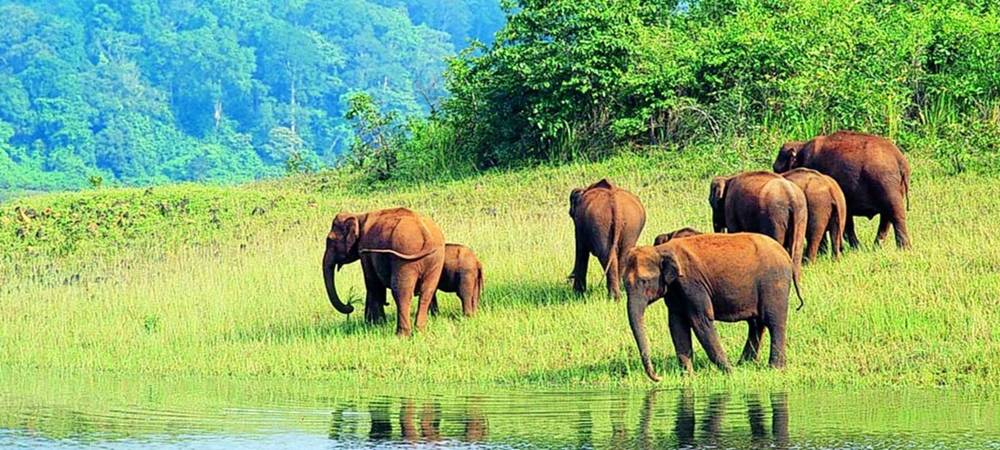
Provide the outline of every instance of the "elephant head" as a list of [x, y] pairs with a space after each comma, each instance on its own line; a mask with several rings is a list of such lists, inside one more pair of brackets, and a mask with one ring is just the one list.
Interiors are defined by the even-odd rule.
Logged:
[[575, 219], [575, 214], [579, 203], [586, 189], [580, 188], [576, 188], [571, 191], [570, 198], [570, 208], [569, 213], [570, 217]]
[[800, 151], [806, 144], [806, 142], [798, 141], [793, 141], [783, 144], [773, 164], [772, 168], [775, 173], [783, 173], [792, 169], [802, 166], [801, 162], [797, 157]]
[[343, 303], [338, 296], [335, 285], [334, 274], [344, 265], [357, 261], [360, 257], [358, 247], [360, 231], [360, 216], [346, 213], [338, 213], [334, 219], [326, 241], [326, 248], [323, 259], [323, 270], [326, 289], [331, 303], [337, 311], [349, 315], [354, 309], [352, 305]]
[[711, 181], [710, 190], [709, 201], [712, 211], [713, 228], [716, 233], [722, 232], [726, 227], [725, 208], [724, 210], [725, 200], [725, 195], [728, 183], [732, 177], [716, 177]]
[[665, 234], [661, 234], [656, 237], [654, 241], [654, 246], [663, 244], [671, 240], [685, 237], [701, 235], [702, 233], [691, 227], [685, 227]]
[[629, 323], [647, 375], [654, 381], [661, 381], [652, 365], [644, 318], [646, 308], [657, 300], [667, 295], [669, 285], [685, 275], [685, 259], [676, 248], [667, 245], [667, 248], [651, 247], [640, 247], [630, 250], [627, 260], [624, 274], [628, 303], [628, 313]]

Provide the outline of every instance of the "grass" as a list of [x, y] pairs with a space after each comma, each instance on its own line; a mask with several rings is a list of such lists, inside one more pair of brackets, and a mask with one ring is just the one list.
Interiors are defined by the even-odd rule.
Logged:
[[[686, 226], [709, 230], [708, 179], [712, 175], [768, 166], [767, 155], [705, 155], [650, 152], [621, 156], [600, 163], [487, 174], [468, 180], [420, 186], [361, 187], [349, 176], [322, 174], [229, 188], [188, 185], [57, 194], [19, 199], [0, 207], [0, 373], [105, 374], [126, 377], [273, 377], [345, 383], [376, 382], [479, 385], [579, 385], [648, 387], [625, 316], [625, 305], [606, 299], [596, 261], [592, 260], [588, 295], [576, 297], [565, 280], [572, 266], [573, 235], [567, 207], [569, 190], [606, 176], [640, 196], [649, 216], [639, 244], [648, 245], [657, 234]], [[961, 387], [986, 390], [1000, 386], [1000, 309], [1000, 203], [993, 178], [969, 175], [949, 177], [932, 161], [915, 157], [909, 226], [914, 250], [905, 252], [871, 246], [877, 221], [858, 221], [862, 250], [848, 251], [839, 263], [824, 257], [804, 270], [804, 310], [790, 313], [788, 328], [788, 368], [776, 373], [761, 363], [738, 367], [729, 377], [714, 369], [696, 344], [695, 377], [681, 377], [667, 330], [665, 309], [660, 302], [647, 311], [647, 325], [662, 386], [752, 387], [861, 386]], [[337, 210], [361, 211], [399, 205], [408, 206], [436, 220], [449, 241], [469, 245], [485, 264], [486, 286], [476, 318], [463, 318], [457, 296], [440, 295], [442, 313], [412, 339], [396, 338], [394, 305], [386, 308], [391, 321], [379, 327], [362, 324], [360, 310], [349, 318], [337, 313], [326, 299], [320, 268], [324, 237]], [[746, 324], [718, 324], [723, 345], [732, 361], [739, 357]], [[341, 295], [364, 296], [360, 266], [354, 263], [337, 274]], [[35, 212], [24, 220], [15, 209]]]

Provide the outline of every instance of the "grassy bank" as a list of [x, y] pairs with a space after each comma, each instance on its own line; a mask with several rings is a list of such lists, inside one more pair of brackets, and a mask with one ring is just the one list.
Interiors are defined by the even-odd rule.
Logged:
[[[378, 380], [422, 383], [647, 385], [627, 323], [624, 304], [606, 299], [596, 264], [592, 265], [587, 296], [574, 296], [565, 280], [572, 266], [573, 239], [567, 204], [569, 190], [607, 176], [639, 196], [649, 213], [640, 244], [649, 244], [656, 234], [685, 226], [708, 229], [707, 180], [711, 175], [769, 164], [765, 155], [696, 156], [658, 153], [623, 156], [601, 163], [486, 175], [461, 182], [382, 189], [361, 188], [347, 176], [317, 175], [233, 188], [186, 186], [64, 194], [28, 198], [0, 206], [2, 257], [0, 296], [0, 371], [44, 370], [59, 373], [111, 373], [129, 376], [275, 376], [337, 381]], [[945, 177], [937, 164], [919, 157], [911, 161], [914, 168], [909, 226], [915, 249], [907, 252], [871, 247], [877, 222], [857, 222], [864, 249], [848, 252], [840, 263], [824, 258], [804, 271], [805, 309], [789, 313], [787, 370], [775, 373], [761, 364], [740, 367], [728, 378], [710, 366], [698, 345], [694, 378], [680, 377], [666, 325], [666, 310], [660, 302], [646, 313], [655, 363], [666, 385], [749, 386], [882, 385], [996, 387], [1000, 380], [1000, 262], [1000, 200], [994, 195], [996, 179], [971, 176]], [[386, 308], [391, 322], [374, 328], [335, 312], [326, 299], [319, 267], [330, 219], [339, 210], [360, 211], [398, 205], [408, 206], [436, 219], [449, 241], [470, 245], [485, 264], [486, 282], [479, 316], [463, 319], [458, 299], [448, 293], [441, 298], [442, 313], [412, 340], [394, 337], [394, 307]], [[364, 296], [360, 265], [345, 266], [337, 278], [341, 295]], [[722, 341], [731, 359], [738, 357], [746, 331], [745, 324], [719, 324]]]

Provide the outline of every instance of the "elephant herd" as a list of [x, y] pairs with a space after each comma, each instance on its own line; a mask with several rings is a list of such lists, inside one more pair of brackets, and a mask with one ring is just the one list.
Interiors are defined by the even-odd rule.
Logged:
[[[652, 365], [644, 321], [645, 308], [659, 299], [664, 299], [672, 341], [681, 367], [692, 372], [692, 330], [711, 361], [726, 373], [731, 370], [713, 323], [746, 321], [750, 328], [740, 361], [756, 361], [765, 329], [770, 335], [769, 366], [779, 369], [785, 365], [785, 331], [790, 289], [794, 284], [801, 308], [801, 264], [815, 260], [829, 233], [829, 250], [839, 260], [844, 237], [853, 248], [859, 246], [852, 217], [881, 217], [875, 243], [883, 242], [892, 224], [899, 249], [911, 247], [905, 224], [909, 198], [910, 168], [904, 156], [891, 141], [878, 136], [842, 130], [804, 142], [788, 142], [781, 147], [770, 171], [752, 171], [712, 179], [708, 200], [712, 210], [713, 233], [705, 234], [689, 227], [656, 236], [653, 246], [636, 246], [647, 219], [639, 198], [606, 179], [571, 191], [569, 214], [574, 223], [576, 250], [571, 278], [575, 292], [585, 292], [589, 255], [594, 254], [604, 270], [609, 296], [619, 300], [623, 283], [627, 298], [628, 319], [646, 374], [654, 381], [660, 380]], [[361, 260], [366, 290], [364, 319], [371, 323], [385, 321], [386, 289], [390, 289], [397, 306], [397, 335], [411, 335], [410, 304], [415, 294], [419, 299], [415, 325], [422, 330], [430, 313], [436, 313], [435, 290], [459, 293], [465, 315], [474, 315], [483, 285], [483, 266], [468, 247], [445, 243], [442, 231], [433, 221], [403, 207], [358, 214], [338, 213], [327, 238], [323, 269], [329, 300], [340, 313], [350, 314], [354, 307], [341, 301], [334, 286], [334, 274], [342, 265]]]

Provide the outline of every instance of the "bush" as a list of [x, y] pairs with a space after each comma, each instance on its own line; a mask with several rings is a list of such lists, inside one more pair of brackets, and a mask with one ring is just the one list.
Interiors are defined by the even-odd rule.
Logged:
[[507, 5], [508, 23], [491, 46], [474, 45], [451, 61], [446, 76], [451, 97], [445, 101], [443, 121], [455, 131], [455, 153], [469, 156], [478, 167], [505, 166], [600, 157], [618, 146], [638, 144], [682, 148], [693, 143], [726, 143], [761, 134], [783, 139], [806, 139], [841, 128], [867, 131], [905, 142], [957, 139], [975, 146], [959, 155], [938, 154], [958, 170], [984, 170], [996, 161], [997, 117], [992, 112], [1000, 102], [1000, 45], [1000, 4], [970, 0], [935, 0], [924, 2], [873, 0], [702, 0], [678, 9], [676, 2], [642, 2], [635, 0], [605, 0], [590, 2], [521, 0]]

